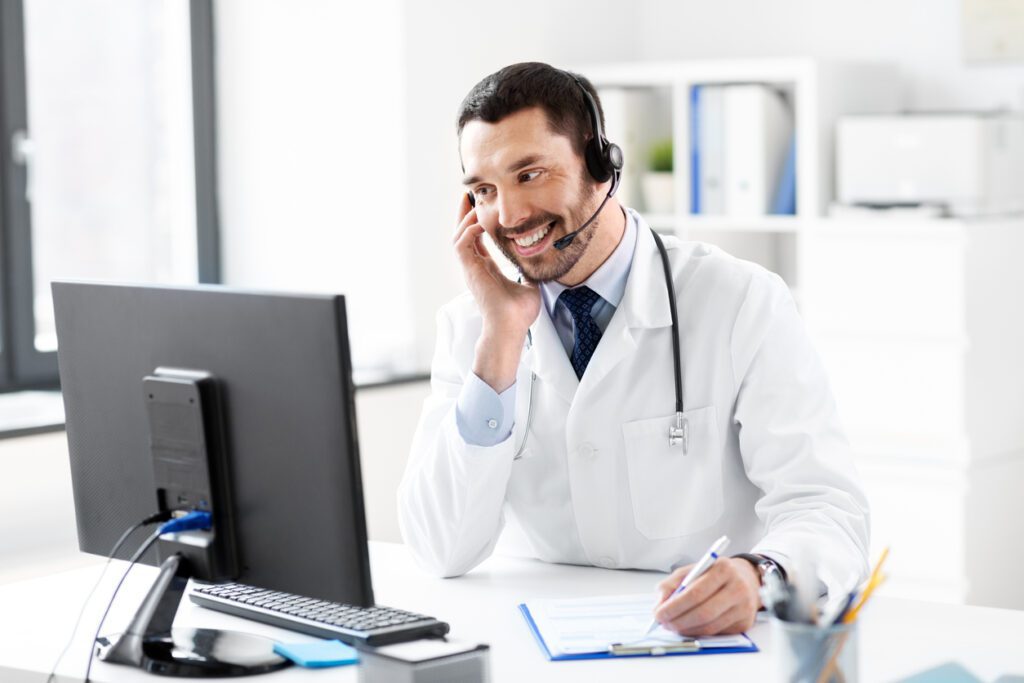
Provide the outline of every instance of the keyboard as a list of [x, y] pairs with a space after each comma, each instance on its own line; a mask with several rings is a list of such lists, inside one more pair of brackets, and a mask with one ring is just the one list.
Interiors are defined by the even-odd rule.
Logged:
[[324, 638], [338, 639], [351, 645], [364, 645], [375, 646], [433, 637], [441, 637], [449, 631], [449, 625], [432, 617], [392, 608], [377, 606], [367, 608], [321, 600], [233, 583], [194, 586], [189, 598], [198, 605], [263, 623]]

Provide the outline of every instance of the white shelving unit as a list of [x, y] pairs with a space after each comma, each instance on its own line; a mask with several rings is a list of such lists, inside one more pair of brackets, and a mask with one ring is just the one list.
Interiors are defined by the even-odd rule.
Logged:
[[1015, 568], [1024, 563], [1024, 497], [1019, 494], [1024, 475], [1024, 368], [1018, 357], [1024, 345], [1024, 269], [1020, 269], [1019, 254], [1024, 253], [1024, 217], [977, 220], [956, 219], [907, 221], [832, 219], [807, 227], [801, 234], [802, 314], [826, 365], [872, 505], [874, 552], [891, 545], [889, 594], [915, 598], [1006, 607], [1024, 608], [1024, 587]]
[[[884, 592], [897, 596], [1024, 608], [1024, 587], [1018, 572], [1024, 556], [1024, 498], [1018, 491], [1024, 478], [1024, 366], [1016, 357], [1024, 346], [1024, 273], [1015, 256], [1024, 253], [1024, 217], [989, 220], [897, 220], [829, 218], [825, 215], [834, 193], [834, 128], [840, 115], [899, 111], [896, 71], [881, 64], [844, 64], [805, 59], [773, 59], [603, 65], [578, 68], [603, 92], [645, 93], [641, 104], [655, 111], [631, 111], [643, 125], [630, 141], [633, 149], [670, 134], [674, 144], [674, 213], [645, 216], [656, 230], [719, 245], [734, 255], [754, 260], [779, 273], [793, 289], [805, 321], [826, 366], [872, 506], [873, 556], [885, 545], [893, 547]], [[696, 84], [769, 83], [787, 93], [795, 112], [797, 215], [731, 216], [690, 214], [690, 91]], [[616, 121], [608, 120], [608, 136], [615, 142]]]

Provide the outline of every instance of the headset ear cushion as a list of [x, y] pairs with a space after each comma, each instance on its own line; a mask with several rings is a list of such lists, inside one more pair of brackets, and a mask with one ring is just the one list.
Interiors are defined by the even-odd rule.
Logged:
[[608, 161], [605, 155], [606, 149], [602, 149], [600, 142], [595, 139], [588, 140], [585, 150], [585, 161], [589, 172], [593, 179], [599, 182], [605, 182], [611, 178], [614, 169], [609, 168]]

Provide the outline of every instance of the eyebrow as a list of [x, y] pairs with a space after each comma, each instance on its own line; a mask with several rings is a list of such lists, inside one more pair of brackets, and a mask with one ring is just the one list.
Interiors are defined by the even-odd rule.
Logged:
[[[541, 154], [531, 154], [517, 160], [506, 168], [506, 173], [513, 173], [536, 163], [544, 158]], [[472, 185], [480, 182], [481, 178], [476, 175], [463, 178], [463, 185]]]

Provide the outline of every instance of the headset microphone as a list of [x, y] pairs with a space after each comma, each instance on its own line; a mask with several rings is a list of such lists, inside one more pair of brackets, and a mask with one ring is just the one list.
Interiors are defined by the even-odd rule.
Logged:
[[597, 217], [600, 213], [609, 199], [614, 195], [617, 189], [620, 175], [616, 172], [613, 177], [612, 185], [608, 193], [592, 216], [578, 229], [564, 236], [553, 242], [553, 246], [559, 250], [563, 250], [571, 244], [578, 234], [588, 227]]

